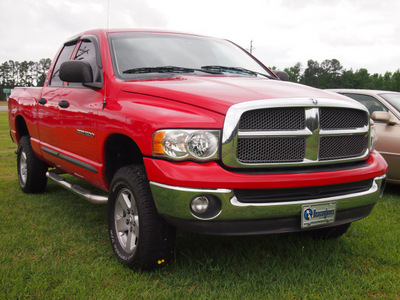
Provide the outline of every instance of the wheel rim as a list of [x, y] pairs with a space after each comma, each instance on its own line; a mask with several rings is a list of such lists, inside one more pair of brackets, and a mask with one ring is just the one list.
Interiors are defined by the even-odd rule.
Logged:
[[114, 215], [115, 225], [116, 230], [119, 242], [124, 251], [129, 254], [133, 254], [136, 250], [138, 244], [139, 236], [139, 217], [136, 202], [132, 193], [129, 189], [123, 188], [119, 193], [116, 199]]
[[20, 173], [20, 177], [21, 185], [24, 186], [25, 186], [27, 179], [27, 173], [28, 169], [27, 164], [27, 157], [25, 152], [23, 151], [22, 151], [20, 156], [19, 169]]

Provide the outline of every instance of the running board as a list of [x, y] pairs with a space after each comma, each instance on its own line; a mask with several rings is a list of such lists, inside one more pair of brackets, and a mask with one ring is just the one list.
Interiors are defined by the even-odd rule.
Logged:
[[82, 197], [88, 201], [94, 204], [105, 204], [108, 202], [108, 198], [105, 196], [98, 195], [94, 195], [89, 191], [75, 184], [72, 184], [66, 181], [66, 179], [62, 177], [55, 173], [55, 171], [50, 171], [46, 173], [47, 177], [59, 184], [63, 187]]

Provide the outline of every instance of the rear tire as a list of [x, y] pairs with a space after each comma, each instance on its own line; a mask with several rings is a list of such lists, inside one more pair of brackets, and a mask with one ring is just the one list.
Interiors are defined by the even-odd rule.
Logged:
[[29, 136], [25, 135], [26, 136], [22, 136], [18, 145], [17, 158], [17, 167], [19, 183], [21, 190], [25, 193], [41, 193], [45, 191], [47, 183], [46, 173], [48, 169], [46, 163], [39, 159], [35, 154], [32, 149]]
[[175, 229], [166, 223], [158, 213], [153, 200], [148, 181], [144, 168], [140, 166], [132, 165], [121, 168], [117, 171], [112, 181], [109, 195], [108, 222], [110, 239], [114, 253], [119, 261], [131, 268], [145, 270], [151, 270], [170, 260], [172, 256], [175, 239]]

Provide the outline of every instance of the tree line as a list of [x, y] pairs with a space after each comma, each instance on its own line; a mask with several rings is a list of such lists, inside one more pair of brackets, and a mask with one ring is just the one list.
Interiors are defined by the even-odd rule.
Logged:
[[51, 59], [45, 58], [37, 62], [29, 61], [18, 62], [18, 61], [9, 60], [5, 62], [0, 65], [0, 100], [5, 100], [6, 95], [3, 93], [3, 89], [12, 89], [15, 87], [22, 87], [43, 86], [44, 84], [48, 69], [50, 69]]
[[365, 67], [355, 71], [351, 69], [346, 71], [337, 59], [325, 59], [322, 63], [312, 60], [308, 60], [307, 65], [303, 72], [301, 63], [299, 62], [292, 67], [283, 69], [287, 73], [288, 73], [290, 81], [303, 84], [314, 87], [323, 89], [330, 88], [341, 88], [364, 89], [386, 90], [395, 91], [400, 91], [400, 69], [393, 73], [388, 71], [384, 75], [375, 73], [371, 75]]
[[[384, 74], [370, 74], [367, 69], [362, 68], [356, 71], [344, 69], [337, 59], [325, 59], [322, 63], [312, 60], [308, 60], [306, 68], [303, 68], [300, 62], [291, 67], [283, 69], [289, 76], [289, 80], [293, 82], [324, 89], [329, 88], [355, 88], [400, 91], [400, 69], [393, 73], [387, 72]], [[5, 100], [5, 94], [2, 93], [3, 89], [11, 89], [15, 87], [20, 87], [43, 86], [47, 72], [50, 67], [51, 61], [48, 57], [37, 62], [29, 61], [20, 62], [9, 60], [0, 65], [0, 100]]]

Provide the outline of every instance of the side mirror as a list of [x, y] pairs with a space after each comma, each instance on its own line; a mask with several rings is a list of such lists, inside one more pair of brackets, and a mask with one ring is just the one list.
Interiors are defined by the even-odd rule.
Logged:
[[380, 111], [376, 111], [372, 113], [371, 118], [375, 121], [377, 121], [385, 123], [391, 125], [397, 124], [399, 123], [397, 119], [389, 112]]
[[61, 64], [60, 69], [60, 79], [63, 81], [69, 82], [86, 83], [91, 83], [93, 82], [93, 78], [92, 69], [89, 63], [85, 61], [66, 61]]
[[284, 71], [277, 70], [273, 71], [278, 77], [280, 80], [285, 81], [289, 81], [289, 75]]

